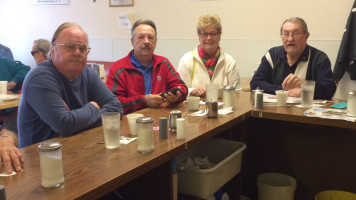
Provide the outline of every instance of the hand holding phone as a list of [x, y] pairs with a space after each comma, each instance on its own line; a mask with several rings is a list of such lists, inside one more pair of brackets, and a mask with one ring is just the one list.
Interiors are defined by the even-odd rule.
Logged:
[[174, 88], [170, 90], [162, 93], [161, 92], [160, 96], [164, 97], [165, 94], [169, 94], [167, 93], [170, 92], [176, 95], [178, 91], [181, 91], [180, 88]]

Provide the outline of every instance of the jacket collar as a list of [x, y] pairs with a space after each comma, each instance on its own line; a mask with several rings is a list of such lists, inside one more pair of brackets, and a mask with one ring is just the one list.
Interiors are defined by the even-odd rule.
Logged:
[[[309, 52], [310, 46], [308, 45], [307, 44], [301, 55], [298, 59], [297, 63], [301, 61], [308, 61], [309, 57]], [[282, 58], [283, 60], [287, 60], [287, 53], [284, 48], [282, 48], [283, 50], [282, 52], [281, 50], [278, 56]]]

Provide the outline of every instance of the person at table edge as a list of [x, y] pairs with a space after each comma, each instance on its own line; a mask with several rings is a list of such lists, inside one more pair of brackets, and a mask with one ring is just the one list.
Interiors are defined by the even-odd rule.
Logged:
[[32, 48], [31, 54], [33, 57], [37, 65], [38, 64], [42, 62], [47, 61], [49, 58], [50, 44], [51, 46], [50, 41], [49, 41], [45, 39], [38, 39], [34, 41], [34, 44]]
[[[25, 78], [27, 74], [31, 69], [29, 66], [25, 65], [18, 61], [14, 61], [3, 58], [0, 58], [0, 81], [8, 81], [7, 87], [8, 91], [7, 92], [8, 95], [21, 94], [22, 85]], [[12, 107], [0, 110], [0, 121], [2, 122], [3, 128], [12, 133], [17, 137], [18, 130], [17, 129], [17, 114], [18, 112], [17, 107]], [[1, 141], [0, 142], [0, 146], [2, 146]]]
[[274, 47], [269, 50], [262, 59], [261, 63], [254, 75], [250, 84], [252, 90], [257, 88], [259, 88], [270, 94], [275, 94], [275, 91], [285, 89], [289, 91], [288, 96], [299, 97], [301, 96], [301, 82], [304, 80], [315, 80], [315, 88], [314, 99], [331, 99], [336, 89], [336, 85], [332, 73], [330, 60], [325, 53], [311, 46], [307, 45], [307, 40], [309, 36], [307, 25], [304, 20], [298, 17], [292, 17], [283, 22], [280, 30], [283, 46]]
[[1, 44], [0, 45], [0, 58], [4, 58], [9, 60], [14, 61], [14, 59], [13, 54], [10, 48]]
[[[167, 58], [160, 56], [154, 54], [157, 40], [157, 32], [156, 27], [153, 21], [146, 19], [148, 20], [140, 20], [136, 21], [131, 30], [131, 42], [134, 49], [125, 57], [117, 61], [111, 66], [107, 79], [106, 84], [109, 88], [118, 98], [122, 104], [125, 115], [148, 107], [162, 107], [183, 101], [187, 95], [188, 89], [186, 85]], [[170, 92], [161, 97], [160, 94], [174, 88], [180, 88], [180, 92], [178, 91], [176, 95]]]
[[62, 136], [69, 136], [97, 126], [101, 124], [101, 114], [107, 112], [120, 112], [122, 115], [122, 107], [118, 100], [105, 85], [98, 76], [94, 70], [86, 66], [87, 58], [90, 48], [88, 45], [88, 36], [78, 24], [66, 22], [59, 26], [52, 39], [51, 56], [50, 60], [40, 63], [27, 74], [23, 86], [23, 91], [19, 107], [18, 127], [19, 131], [19, 146], [20, 148], [52, 138]]
[[[18, 145], [18, 139], [17, 135], [6, 129], [1, 126], [0, 127], [0, 174], [3, 170], [4, 171], [9, 174], [13, 173], [13, 169], [18, 172], [22, 170], [24, 166], [25, 161], [21, 153], [17, 147]], [[1, 162], [5, 164], [2, 166]], [[5, 169], [1, 168], [4, 167]]]

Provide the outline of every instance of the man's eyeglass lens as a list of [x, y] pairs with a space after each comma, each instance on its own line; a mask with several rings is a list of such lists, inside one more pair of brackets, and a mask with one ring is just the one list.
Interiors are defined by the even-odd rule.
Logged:
[[88, 54], [89, 53], [91, 48], [86, 45], [78, 43], [67, 43], [63, 44], [55, 44], [58, 45], [63, 46], [65, 50], [69, 52], [73, 52], [76, 48], [78, 48], [80, 52], [84, 54]]
[[289, 38], [291, 36], [293, 38], [298, 38], [303, 35], [301, 34], [303, 33], [297, 32], [282, 32], [282, 37], [285, 38]]

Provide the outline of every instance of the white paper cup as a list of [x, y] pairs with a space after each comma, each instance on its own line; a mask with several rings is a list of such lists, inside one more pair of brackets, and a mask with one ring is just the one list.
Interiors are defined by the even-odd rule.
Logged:
[[275, 91], [277, 98], [277, 106], [286, 106], [288, 95], [288, 91], [284, 90], [279, 90]]
[[7, 93], [7, 89], [8, 81], [0, 81], [0, 95], [6, 95]]
[[189, 108], [187, 109], [191, 111], [195, 111], [199, 110], [200, 104], [200, 97], [192, 96], [188, 96], [186, 101], [185, 101], [182, 103]]
[[112, 149], [119, 148], [120, 146], [120, 113], [118, 112], [108, 112], [102, 114], [102, 120], [103, 128], [105, 143], [105, 147], [108, 149]]
[[134, 136], [138, 135], [137, 134], [137, 127], [136, 120], [139, 118], [144, 116], [143, 114], [137, 113], [130, 113], [132, 114], [128, 114], [127, 117], [129, 125], [131, 135]]

